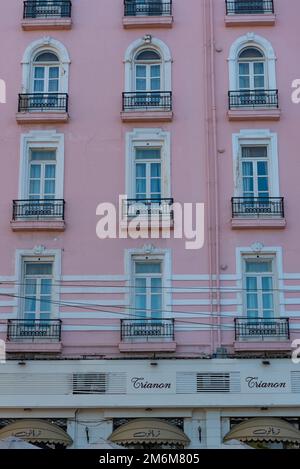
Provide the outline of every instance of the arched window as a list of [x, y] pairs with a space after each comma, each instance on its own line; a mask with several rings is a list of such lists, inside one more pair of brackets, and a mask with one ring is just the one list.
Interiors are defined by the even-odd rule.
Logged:
[[32, 65], [32, 76], [31, 85], [33, 93], [56, 93], [60, 91], [60, 64], [58, 56], [54, 52], [50, 51], [42, 51], [37, 54], [34, 58]]
[[134, 83], [133, 85], [134, 91], [140, 92], [143, 91], [161, 91], [162, 81], [162, 60], [160, 55], [157, 51], [152, 49], [147, 48], [138, 51], [135, 56], [134, 61]]
[[238, 59], [238, 89], [242, 91], [243, 90], [264, 90], [266, 87], [266, 80], [265, 59], [264, 55], [258, 48], [254, 47], [247, 47], [242, 50], [239, 54]]
[[45, 37], [31, 43], [26, 49], [22, 61], [22, 93], [32, 93], [36, 92], [43, 93], [68, 93], [69, 69], [70, 59], [66, 47], [60, 42], [50, 37]]
[[127, 50], [125, 56], [125, 92], [148, 91], [154, 91], [171, 92], [172, 88], [171, 81], [171, 68], [172, 60], [170, 51], [166, 44], [160, 40], [149, 35], [137, 40], [130, 45]]

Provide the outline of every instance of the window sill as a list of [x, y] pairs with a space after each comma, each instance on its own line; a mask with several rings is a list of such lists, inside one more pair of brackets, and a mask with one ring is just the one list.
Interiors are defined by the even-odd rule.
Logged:
[[135, 341], [127, 342], [120, 342], [119, 347], [120, 352], [176, 352], [176, 342], [173, 341], [167, 342], [160, 338], [157, 338], [156, 341], [150, 342], [139, 342]]
[[49, 342], [45, 342], [45, 339], [43, 339], [43, 343], [41, 342], [33, 342], [29, 343], [17, 341], [16, 342], [6, 341], [6, 352], [26, 352], [57, 353], [62, 350], [62, 342], [50, 342], [51, 339], [49, 339]]
[[244, 26], [273, 26], [276, 20], [276, 16], [273, 14], [233, 14], [225, 16], [225, 24], [227, 27]]
[[10, 222], [12, 230], [16, 232], [17, 231], [65, 231], [65, 222], [62, 220], [14, 220]]
[[227, 114], [229, 121], [276, 121], [280, 120], [281, 113], [280, 109], [269, 109], [263, 108], [259, 109], [251, 108], [240, 108], [238, 109], [233, 109], [229, 110]]
[[232, 229], [284, 229], [286, 226], [286, 218], [250, 218], [242, 217], [240, 218], [232, 218], [231, 223]]
[[22, 20], [21, 25], [23, 30], [27, 31], [40, 30], [70, 30], [72, 27], [72, 22], [71, 18], [27, 18]]
[[266, 351], [264, 350], [273, 351], [285, 351], [291, 349], [291, 345], [290, 340], [286, 339], [287, 338], [282, 339], [275, 336], [259, 340], [258, 338], [249, 339], [242, 341], [242, 340], [234, 342], [234, 350], [237, 351]]
[[153, 110], [142, 110], [138, 111], [121, 111], [121, 118], [123, 122], [171, 122], [173, 119], [173, 111]]
[[46, 111], [42, 112], [18, 112], [16, 115], [16, 119], [18, 124], [22, 124], [47, 123], [51, 124], [52, 123], [65, 123], [69, 121], [69, 116], [67, 112], [59, 112]]
[[126, 29], [141, 28], [145, 27], [160, 28], [172, 28], [173, 22], [173, 16], [124, 16], [123, 19], [123, 27]]

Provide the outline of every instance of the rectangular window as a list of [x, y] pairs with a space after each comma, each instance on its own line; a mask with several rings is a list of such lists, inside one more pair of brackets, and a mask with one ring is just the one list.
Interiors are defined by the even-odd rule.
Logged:
[[274, 318], [275, 314], [274, 297], [274, 289], [275, 285], [274, 272], [274, 260], [269, 258], [249, 258], [244, 260], [244, 282], [245, 302], [247, 317], [251, 319], [261, 318], [266, 320]]
[[34, 320], [46, 320], [51, 318], [53, 289], [53, 261], [48, 259], [36, 261], [31, 259], [25, 260], [23, 266], [23, 294], [24, 298], [23, 303], [23, 309], [22, 313], [23, 319]]
[[146, 262], [142, 261], [134, 261], [134, 317], [137, 319], [160, 319], [162, 316], [163, 301], [162, 282], [162, 262], [158, 261], [150, 261]]
[[158, 200], [159, 203], [162, 196], [161, 191], [161, 148], [135, 148], [135, 198], [139, 200], [143, 199]]
[[268, 146], [242, 146], [241, 148], [241, 163], [242, 185], [242, 196], [246, 198], [260, 197], [266, 199], [270, 197], [269, 163], [268, 158]]
[[56, 199], [56, 151], [54, 150], [31, 149], [30, 153], [29, 178], [28, 198], [33, 200]]

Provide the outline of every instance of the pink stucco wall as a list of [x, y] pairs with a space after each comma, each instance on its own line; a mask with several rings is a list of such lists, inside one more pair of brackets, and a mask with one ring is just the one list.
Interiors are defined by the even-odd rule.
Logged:
[[[177, 355], [191, 355], [214, 352], [217, 346], [225, 345], [232, 352], [234, 343], [233, 318], [237, 314], [236, 293], [221, 293], [216, 300], [219, 305], [211, 305], [209, 274], [222, 275], [221, 287], [236, 287], [236, 248], [259, 242], [267, 246], [283, 248], [283, 272], [297, 274], [300, 270], [300, 252], [298, 246], [300, 223], [298, 212], [299, 201], [297, 139], [300, 107], [291, 103], [291, 81], [300, 76], [300, 67], [296, 59], [300, 43], [297, 24], [300, 8], [298, 0], [280, 0], [275, 0], [277, 20], [275, 26], [225, 28], [223, 0], [174, 0], [174, 23], [171, 29], [146, 28], [127, 30], [122, 27], [123, 0], [73, 0], [73, 28], [68, 31], [21, 31], [22, 0], [1, 0], [0, 41], [2, 48], [0, 59], [0, 77], [7, 82], [7, 104], [0, 105], [0, 116], [2, 169], [0, 176], [0, 278], [12, 277], [16, 283], [15, 250], [31, 250], [37, 245], [62, 250], [62, 276], [76, 276], [78, 280], [62, 285], [81, 289], [80, 293], [59, 293], [63, 302], [93, 301], [92, 310], [62, 306], [61, 312], [74, 313], [63, 319], [62, 353], [66, 355], [94, 354], [119, 355], [119, 317], [126, 316], [126, 295], [112, 293], [91, 293], [83, 288], [87, 276], [105, 276], [124, 275], [124, 253], [126, 249], [140, 248], [150, 242], [159, 248], [171, 249], [172, 275], [181, 276], [172, 285], [185, 290], [172, 296], [178, 305], [170, 306], [171, 312], [177, 312], [176, 331]], [[96, 207], [101, 202], [117, 202], [119, 194], [125, 193], [125, 133], [140, 127], [158, 127], [171, 133], [171, 192], [175, 202], [204, 202], [206, 207], [205, 244], [200, 251], [185, 250], [185, 240], [99, 240], [96, 235]], [[233, 194], [232, 134], [244, 129], [264, 128], [278, 133], [281, 194], [285, 197], [287, 226], [284, 230], [232, 230], [230, 201]], [[18, 197], [21, 134], [40, 129], [54, 129], [65, 136], [65, 164], [64, 197], [66, 201], [66, 230], [62, 232], [12, 232], [10, 224], [13, 199]], [[230, 46], [236, 38], [253, 30], [272, 43], [277, 59], [277, 78], [282, 114], [279, 122], [229, 122], [227, 118], [228, 69], [227, 60]], [[17, 97], [21, 89], [21, 60], [25, 49], [30, 43], [44, 36], [50, 36], [65, 44], [71, 59], [69, 84], [70, 120], [65, 124], [18, 125], [16, 121]], [[148, 33], [166, 43], [172, 53], [172, 88], [174, 103], [174, 119], [171, 123], [131, 124], [122, 123], [120, 115], [124, 82], [124, 53], [131, 43]], [[4, 296], [0, 306], [1, 334], [5, 337], [5, 320], [17, 317], [19, 302]], [[111, 279], [91, 282], [91, 287], [126, 286], [124, 282]], [[110, 315], [94, 310], [107, 300], [112, 303], [104, 309], [114, 312]], [[221, 330], [217, 314], [224, 312], [232, 313], [222, 321], [228, 325]], [[285, 306], [287, 311], [291, 310], [300, 320], [300, 304]], [[213, 127], [213, 91], [216, 99], [216, 133]], [[113, 299], [124, 300], [124, 309], [114, 308]], [[14, 294], [18, 294], [18, 284], [3, 284], [3, 288], [13, 287]], [[300, 303], [300, 273], [293, 284], [299, 286], [298, 299]], [[213, 61], [210, 46], [212, 33], [214, 36]], [[219, 214], [216, 228], [213, 221], [218, 206]], [[215, 83], [212, 82], [212, 62], [215, 68]], [[208, 324], [200, 330], [195, 323]], [[217, 205], [212, 202], [217, 196]]]

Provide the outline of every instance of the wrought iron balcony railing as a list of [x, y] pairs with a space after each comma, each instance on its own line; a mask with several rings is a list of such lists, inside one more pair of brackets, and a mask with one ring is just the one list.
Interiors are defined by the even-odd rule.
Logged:
[[249, 107], [254, 108], [279, 108], [278, 90], [241, 90], [239, 91], [229, 91], [228, 94], [229, 105], [229, 109]]
[[60, 220], [64, 220], [65, 205], [65, 201], [62, 199], [53, 199], [35, 200], [25, 199], [23, 200], [13, 200], [13, 220], [18, 220], [22, 219], [29, 220], [47, 220], [51, 219]]
[[149, 110], [153, 110], [172, 111], [172, 92], [164, 92], [157, 91], [153, 92], [127, 92], [123, 93], [123, 111], [130, 111], [134, 110], [138, 111]]
[[168, 217], [173, 218], [173, 211], [172, 206], [174, 202], [172, 198], [154, 198], [152, 199], [128, 199], [124, 200], [123, 211], [123, 216], [128, 217], [144, 216], [151, 217], [149, 216]]
[[256, 318], [251, 319], [249, 318], [235, 318], [235, 340], [239, 340], [256, 339], [263, 340], [267, 338], [279, 338], [288, 340], [290, 337], [289, 318], [272, 318], [268, 319]]
[[28, 19], [45, 18], [71, 18], [72, 2], [69, 0], [27, 0], [29, 1], [24, 1], [23, 16], [24, 19]]
[[226, 14], [274, 14], [274, 0], [226, 0]]
[[30, 94], [19, 94], [18, 107], [18, 112], [29, 112], [33, 111], [40, 112], [46, 112], [53, 111], [51, 112], [61, 111], [68, 112], [68, 94], [64, 93], [34, 93]]
[[280, 197], [276, 198], [262, 197], [233, 197], [232, 200], [232, 218], [245, 217], [253, 216], [258, 217], [273, 217], [284, 218], [284, 198]]
[[159, 339], [173, 341], [175, 340], [174, 323], [174, 319], [122, 319], [121, 322], [121, 341], [131, 340], [138, 339], [143, 339], [146, 341], [153, 339]]
[[124, 16], [161, 16], [163, 15], [168, 16], [172, 16], [172, 0], [166, 2], [161, 0], [152, 1], [130, 0], [124, 0]]
[[33, 342], [36, 340], [49, 340], [55, 342], [61, 342], [61, 320], [39, 319], [35, 320], [27, 319], [9, 319], [7, 325], [7, 341], [26, 341]]

